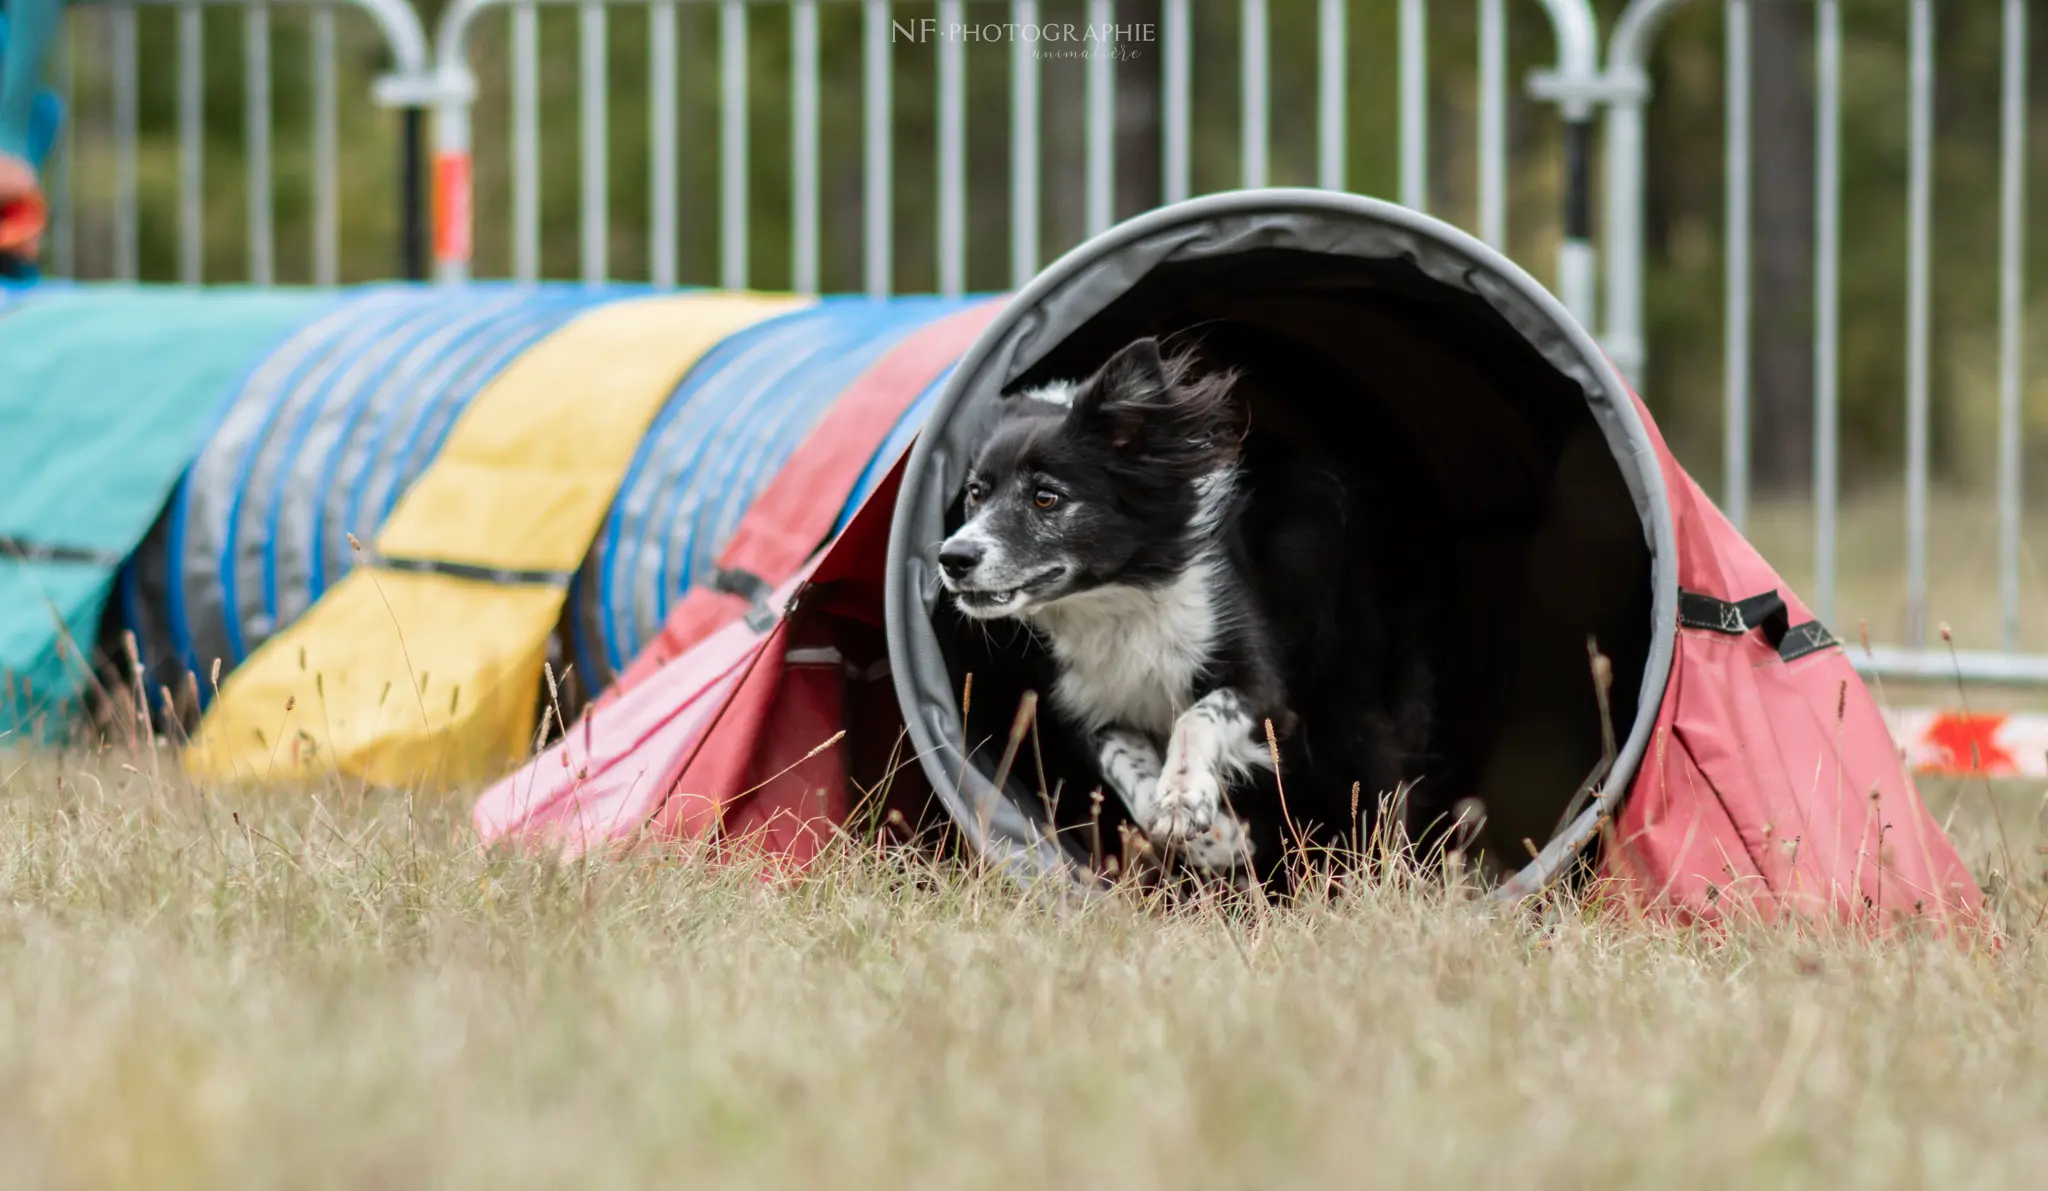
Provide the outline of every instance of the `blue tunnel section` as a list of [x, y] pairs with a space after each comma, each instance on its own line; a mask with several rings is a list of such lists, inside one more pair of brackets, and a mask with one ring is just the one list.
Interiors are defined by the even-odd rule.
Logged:
[[[602, 689], [654, 638], [671, 608], [691, 587], [706, 582], [742, 517], [833, 402], [865, 371], [916, 330], [971, 305], [973, 301], [915, 297], [880, 302], [847, 296], [827, 299], [735, 334], [703, 358], [656, 417], [626, 473], [621, 489], [576, 583], [569, 628], [572, 655], [588, 689]], [[907, 443], [906, 416], [873, 460], [839, 518], [842, 523]]]
[[208, 439], [145, 542], [120, 577], [118, 608], [124, 625], [143, 643], [154, 687], [201, 706], [210, 700], [216, 679], [303, 612], [357, 562], [351, 536], [366, 541], [435, 454], [455, 421], [483, 387], [521, 353], [591, 305], [625, 296], [620, 290], [483, 286], [454, 291], [385, 285], [364, 288], [287, 339], [229, 395]]

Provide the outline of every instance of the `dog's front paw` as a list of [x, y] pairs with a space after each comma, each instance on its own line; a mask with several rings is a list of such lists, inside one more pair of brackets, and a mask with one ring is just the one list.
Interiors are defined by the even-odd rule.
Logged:
[[1254, 844], [1248, 832], [1234, 815], [1223, 813], [1218, 815], [1209, 829], [1194, 836], [1185, 845], [1183, 853], [1189, 866], [1199, 870], [1215, 873], [1226, 872], [1240, 866], [1249, 866], [1254, 854]]
[[1198, 837], [1210, 831], [1221, 817], [1222, 780], [1213, 770], [1179, 759], [1165, 770], [1156, 787], [1152, 820], [1145, 827], [1156, 844], [1184, 849]]

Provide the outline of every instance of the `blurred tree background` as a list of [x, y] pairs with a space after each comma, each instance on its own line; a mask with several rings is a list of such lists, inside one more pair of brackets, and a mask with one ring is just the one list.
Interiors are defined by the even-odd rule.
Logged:
[[[1644, 394], [1687, 462], [1709, 485], [1718, 474], [1723, 363], [1722, 4], [1695, 0], [1664, 31], [1653, 66], [1647, 222], [1649, 348]], [[1845, 479], [1853, 486], [1895, 483], [1901, 464], [1904, 396], [1907, 0], [1848, 0], [1844, 8], [1842, 374]], [[1933, 305], [1936, 474], [1951, 484], [1988, 483], [1994, 454], [2000, 17], [1993, 0], [1939, 0], [1937, 11], [1937, 127]], [[1755, 468], [1760, 487], [1803, 490], [1811, 450], [1812, 0], [1755, 0]], [[399, 270], [399, 117], [370, 103], [370, 82], [389, 65], [369, 19], [343, 8], [339, 21], [341, 268], [345, 283], [391, 277]], [[748, 5], [749, 283], [770, 289], [790, 283], [790, 19], [783, 3]], [[858, 4], [821, 2], [822, 285], [842, 292], [862, 286], [861, 14]], [[1561, 155], [1556, 112], [1524, 95], [1526, 74], [1555, 58], [1548, 22], [1536, 0], [1510, 0], [1510, 253], [1547, 284], [1555, 279]], [[72, 264], [81, 278], [112, 275], [115, 178], [110, 13], [88, 8], [71, 15], [71, 91]], [[247, 277], [243, 19], [232, 6], [205, 6], [205, 273], [210, 283]], [[648, 277], [648, 18], [640, 5], [612, 5], [607, 18], [609, 270], [621, 281]], [[715, 282], [718, 256], [718, 5], [680, 0], [680, 276], [686, 285]], [[894, 282], [905, 293], [936, 288], [936, 45], [892, 45]], [[1476, 0], [1435, 0], [1429, 6], [1429, 210], [1464, 227], [1476, 226]], [[272, 76], [278, 280], [300, 284], [312, 278], [311, 22], [301, 7], [273, 5]], [[968, 44], [969, 289], [994, 292], [1008, 286], [1010, 46]], [[176, 13], [155, 6], [140, 12], [140, 272], [146, 281], [177, 277]], [[574, 6], [550, 5], [541, 11], [542, 269], [549, 278], [578, 276], [578, 26]], [[1397, 0], [1354, 0], [1349, 9], [1348, 187], [1365, 194], [1397, 196]], [[476, 21], [469, 60], [477, 74], [475, 273], [482, 278], [510, 273], [509, 20], [497, 10]], [[1237, 184], [1241, 5], [1230, 0], [1194, 0], [1193, 184], [1197, 193]], [[1315, 179], [1317, 14], [1309, 0], [1271, 2], [1271, 183], [1308, 185]], [[1042, 60], [1042, 255], [1047, 260], [1083, 238], [1083, 61]], [[1116, 214], [1123, 217], [1160, 201], [1157, 43], [1117, 65]], [[2028, 387], [2029, 454], [2048, 441], [2048, 388]], [[1041, 0], [1040, 20], [1086, 23], [1084, 0]], [[1119, 24], [1157, 23], [1161, 0], [1118, 0]], [[1008, 4], [968, 0], [971, 19], [1005, 21]], [[2031, 203], [2028, 255], [2037, 263], [2048, 234]], [[897, 20], [936, 16], [935, 4], [898, 2]], [[2036, 127], [2047, 125], [2038, 69], [2029, 104]], [[430, 35], [447, 0], [419, 0]], [[1610, 28], [1623, 0], [1598, 0], [1602, 30]]]

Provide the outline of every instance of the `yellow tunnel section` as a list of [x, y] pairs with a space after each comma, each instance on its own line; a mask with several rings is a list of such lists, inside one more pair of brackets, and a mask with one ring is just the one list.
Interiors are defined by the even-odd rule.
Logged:
[[486, 386], [456, 421], [440, 453], [401, 498], [356, 567], [226, 677], [183, 758], [189, 775], [216, 781], [266, 781], [336, 771], [378, 784], [444, 787], [496, 777], [531, 752], [536, 734], [541, 673], [566, 594], [648, 425], [693, 365], [723, 338], [811, 303], [795, 296], [709, 292], [632, 298], [589, 308], [523, 352]]

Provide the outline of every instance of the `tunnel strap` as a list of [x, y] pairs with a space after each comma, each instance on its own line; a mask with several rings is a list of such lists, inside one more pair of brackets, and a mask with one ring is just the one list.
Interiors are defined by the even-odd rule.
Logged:
[[1759, 631], [1784, 662], [1789, 662], [1840, 642], [1816, 619], [1797, 625], [1789, 624], [1789, 610], [1781, 594], [1774, 590], [1733, 602], [1696, 592], [1681, 590], [1679, 594], [1679, 621], [1681, 626], [1739, 636], [1753, 630]]
[[21, 562], [52, 562], [104, 567], [119, 567], [125, 560], [125, 554], [84, 547], [35, 541], [0, 533], [0, 559]]
[[758, 633], [764, 632], [775, 622], [776, 611], [768, 605], [774, 589], [767, 581], [752, 572], [737, 568], [723, 567], [715, 571], [709, 585], [712, 590], [736, 596], [748, 602], [744, 618], [752, 630]]
[[498, 567], [433, 558], [383, 555], [374, 555], [371, 561], [376, 565], [389, 570], [435, 575], [505, 585], [527, 585], [566, 589], [575, 577], [575, 571]]
[[1734, 602], [1703, 594], [1681, 590], [1679, 600], [1679, 621], [1683, 626], [1739, 635], [1753, 629], [1760, 630], [1775, 649], [1783, 639], [1788, 627], [1788, 610], [1780, 594], [1774, 590]]
[[1817, 619], [1790, 627], [1784, 640], [1778, 648], [1781, 659], [1788, 662], [1840, 644], [1839, 640]]

